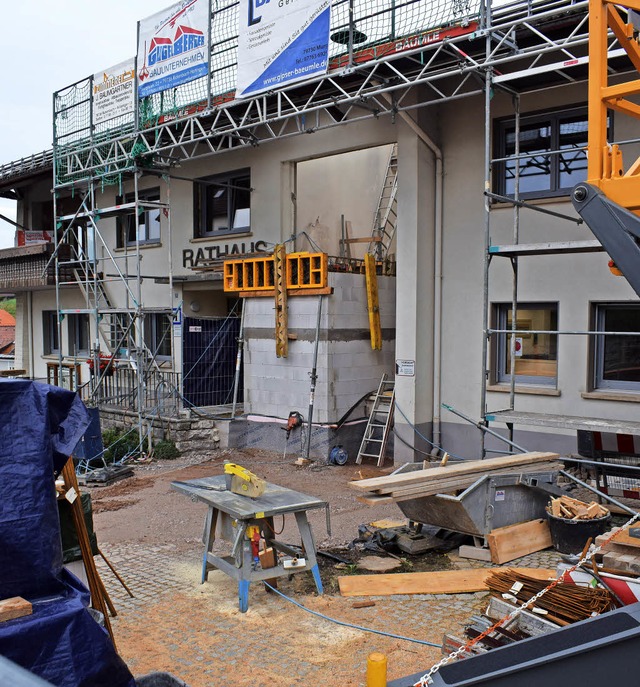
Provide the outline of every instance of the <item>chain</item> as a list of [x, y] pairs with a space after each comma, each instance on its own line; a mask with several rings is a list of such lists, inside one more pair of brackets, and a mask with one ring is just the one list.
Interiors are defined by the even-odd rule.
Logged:
[[576, 564], [566, 570], [546, 587], [507, 615], [497, 621], [490, 627], [464, 645], [447, 655], [437, 663], [415, 683], [413, 687], [425, 687], [432, 683], [432, 676], [443, 666], [466, 653], [475, 645], [497, 629], [517, 618], [523, 611], [532, 606], [549, 591], [563, 582], [569, 574], [573, 572], [585, 563], [589, 562], [603, 548], [640, 518], [639, 511], [618, 530], [610, 535], [597, 546], [582, 556]]

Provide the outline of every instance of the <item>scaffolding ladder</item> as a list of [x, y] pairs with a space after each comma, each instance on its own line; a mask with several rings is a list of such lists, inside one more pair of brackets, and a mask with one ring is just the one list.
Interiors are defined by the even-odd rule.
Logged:
[[356, 464], [362, 464], [362, 457], [369, 457], [376, 458], [378, 467], [383, 466], [386, 448], [393, 421], [393, 416], [395, 400], [395, 380], [388, 380], [386, 372], [382, 377], [374, 399], [373, 405], [356, 460]]

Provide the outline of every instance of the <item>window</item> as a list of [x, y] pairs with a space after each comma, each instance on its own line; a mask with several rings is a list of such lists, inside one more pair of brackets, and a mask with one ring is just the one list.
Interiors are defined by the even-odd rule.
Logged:
[[58, 353], [60, 349], [59, 343], [57, 313], [56, 311], [43, 311], [43, 354], [46, 355]]
[[[140, 204], [137, 216], [133, 209], [130, 214], [118, 218], [117, 225], [117, 247], [122, 248], [128, 245], [135, 245], [137, 241], [141, 243], [160, 243], [161, 231], [161, 222], [162, 208], [152, 206], [160, 203], [160, 195], [159, 188], [139, 191], [138, 198]], [[120, 197], [116, 198], [118, 204], [135, 202], [135, 194], [127, 194], [124, 198]]]
[[201, 237], [215, 236], [232, 233], [241, 233], [250, 231], [250, 197], [251, 191], [249, 170], [244, 170], [230, 175], [211, 177], [194, 181], [194, 237]]
[[[586, 179], [587, 165], [586, 151], [588, 127], [586, 107], [520, 117], [520, 149], [519, 192], [521, 198], [536, 198], [568, 195], [575, 184]], [[515, 120], [511, 119], [498, 121], [496, 128], [496, 157], [504, 160], [495, 165], [494, 188], [498, 194], [511, 196], [515, 194], [516, 164], [515, 155], [516, 145]]]
[[[537, 331], [558, 331], [558, 311], [557, 304], [536, 304], [518, 304], [516, 329], [520, 332], [515, 335], [515, 368], [516, 384], [556, 385], [557, 376], [557, 334], [535, 333]], [[511, 382], [510, 333], [500, 333], [496, 335], [495, 373], [494, 378], [499, 383]], [[510, 304], [499, 304], [494, 306], [494, 318], [497, 330], [510, 330], [512, 326], [512, 308]]]
[[144, 336], [145, 344], [152, 354], [158, 357], [170, 358], [171, 354], [172, 318], [171, 315], [163, 313], [149, 313], [145, 315], [144, 324]]
[[[632, 391], [640, 391], [640, 336], [627, 335], [596, 336], [595, 344], [595, 388]], [[595, 306], [595, 323], [597, 331], [622, 332], [640, 332], [640, 305], [632, 304], [608, 304]]]
[[118, 355], [127, 356], [134, 334], [134, 329], [132, 325], [133, 314], [125, 312], [119, 312], [117, 313], [111, 313], [109, 317], [109, 334], [110, 348]]
[[79, 314], [71, 314], [67, 315], [68, 321], [69, 349], [70, 356], [84, 355], [88, 355], [90, 349], [89, 340], [89, 316], [84, 313]]

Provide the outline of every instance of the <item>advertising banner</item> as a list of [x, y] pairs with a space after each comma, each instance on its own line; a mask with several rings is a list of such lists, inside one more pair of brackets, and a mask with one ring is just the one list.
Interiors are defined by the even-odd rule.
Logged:
[[323, 73], [327, 71], [330, 19], [330, 0], [240, 0], [239, 16], [238, 63], [236, 97], [246, 97], [262, 91], [267, 91]]
[[122, 124], [121, 117], [129, 115], [133, 121], [134, 105], [135, 60], [131, 59], [121, 63], [93, 76], [92, 97], [92, 122], [94, 126], [101, 124], [110, 120], [114, 120], [114, 127]]
[[47, 231], [23, 230], [18, 229], [16, 232], [18, 246], [23, 246], [37, 244], [47, 243], [52, 241], [52, 237]]
[[139, 22], [138, 27], [138, 51], [137, 55], [138, 85], [138, 98], [146, 97], [158, 92], [170, 89], [208, 75], [210, 18], [209, 0], [184, 0], [167, 9]]

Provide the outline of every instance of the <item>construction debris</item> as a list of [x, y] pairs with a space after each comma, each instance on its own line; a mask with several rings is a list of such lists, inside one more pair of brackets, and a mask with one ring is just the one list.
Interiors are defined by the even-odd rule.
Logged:
[[546, 510], [555, 517], [574, 520], [585, 520], [602, 518], [609, 515], [609, 510], [600, 504], [594, 501], [587, 503], [564, 495], [558, 498], [552, 498]]
[[[543, 616], [547, 619], [560, 625], [567, 625], [616, 608], [613, 597], [609, 591], [605, 589], [565, 584], [559, 584], [549, 589], [543, 596], [538, 599], [535, 606], [529, 609], [532, 612]], [[494, 569], [486, 580], [487, 584], [492, 594], [514, 603], [527, 601], [547, 586], [548, 582], [519, 571], [507, 569]]]
[[484, 475], [496, 475], [551, 471], [561, 469], [562, 464], [558, 462], [559, 455], [555, 453], [532, 452], [523, 454], [476, 461], [466, 461], [441, 467], [430, 468], [381, 477], [350, 482], [349, 486], [360, 493], [358, 500], [369, 505], [404, 501], [444, 493], [449, 493], [468, 488]]
[[[619, 528], [614, 528], [610, 532], [596, 537], [595, 542], [596, 546], [603, 546], [601, 554], [596, 557], [601, 560], [603, 568], [611, 572], [627, 575], [631, 574], [636, 575], [640, 575], [640, 539], [631, 536], [627, 531], [619, 532]], [[618, 532], [614, 540], [605, 544], [604, 542], [615, 532]]]

